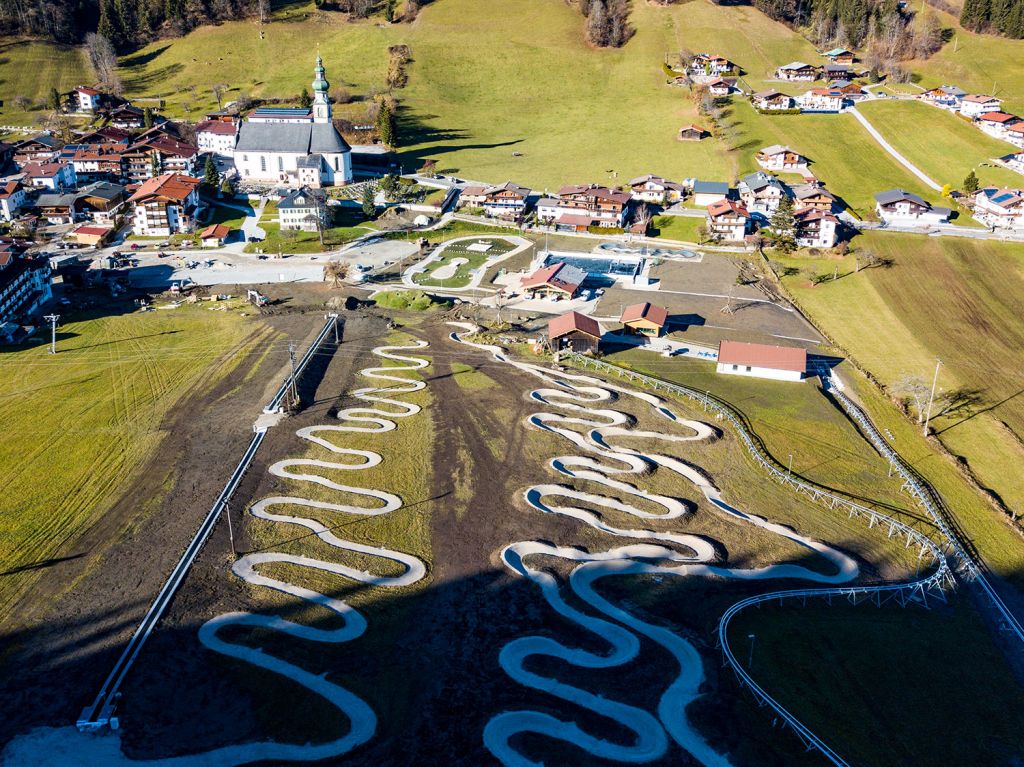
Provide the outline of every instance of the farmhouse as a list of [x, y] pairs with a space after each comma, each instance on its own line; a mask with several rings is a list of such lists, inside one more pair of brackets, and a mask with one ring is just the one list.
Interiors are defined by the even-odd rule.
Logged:
[[574, 185], [562, 187], [557, 198], [542, 198], [537, 205], [537, 217], [542, 221], [552, 223], [557, 229], [573, 231], [585, 231], [591, 227], [624, 227], [631, 196], [627, 193], [592, 184], [593, 185]]
[[770, 170], [800, 172], [806, 172], [807, 158], [787, 146], [773, 145], [759, 151], [756, 156], [756, 160], [761, 167]]
[[678, 139], [682, 141], [700, 141], [708, 135], [707, 131], [701, 127], [694, 124], [690, 124], [679, 129]]
[[13, 145], [12, 152], [14, 162], [19, 168], [30, 163], [46, 163], [56, 158], [60, 148], [60, 143], [54, 137], [47, 134], [40, 134], [34, 137], [22, 140]]
[[145, 127], [145, 114], [144, 110], [129, 104], [122, 104], [115, 107], [108, 112], [108, 116], [109, 124], [116, 128], [127, 130], [137, 130]]
[[811, 82], [817, 79], [818, 74], [817, 68], [803, 62], [798, 61], [779, 67], [776, 71], [776, 77], [781, 80], [801, 82]]
[[666, 308], [645, 302], [628, 306], [623, 309], [620, 320], [626, 330], [639, 335], [651, 337], [659, 337], [668, 323], [668, 312]]
[[827, 81], [846, 80], [852, 76], [848, 66], [836, 64], [826, 64], [821, 71], [822, 78]]
[[829, 59], [831, 63], [836, 65], [851, 66], [855, 63], [856, 59], [853, 52], [843, 48], [836, 48], [824, 53], [823, 56]]
[[1020, 119], [1014, 115], [999, 111], [985, 113], [976, 118], [976, 124], [982, 131], [996, 138], [1003, 138], [1006, 132], [1007, 127], [1017, 122]]
[[11, 252], [2, 252], [0, 256], [0, 326], [16, 322], [33, 314], [52, 297], [50, 282], [50, 267], [48, 258], [33, 258], [16, 255]]
[[922, 99], [931, 103], [937, 106], [953, 110], [958, 110], [965, 96], [967, 96], [966, 92], [958, 87], [948, 85], [944, 85], [925, 92], [921, 96]]
[[729, 194], [730, 188], [728, 184], [724, 182], [712, 182], [695, 180], [693, 184], [693, 201], [696, 206], [701, 207], [705, 207], [718, 201], [725, 200]]
[[783, 381], [802, 381], [807, 368], [807, 355], [805, 350], [798, 348], [746, 343], [726, 340], [720, 343], [716, 369], [717, 373], [765, 378]]
[[806, 208], [796, 212], [794, 216], [796, 227], [796, 241], [798, 246], [812, 248], [830, 248], [835, 246], [838, 241], [839, 219], [832, 213], [812, 208]]
[[659, 205], [677, 203], [683, 198], [685, 191], [685, 186], [680, 183], [670, 181], [658, 176], [650, 174], [629, 180], [632, 199]]
[[838, 91], [845, 99], [852, 100], [862, 99], [866, 94], [861, 86], [848, 80], [837, 80], [830, 83], [830, 89]]
[[[242, 180], [295, 186], [311, 183], [316, 186], [344, 185], [350, 183], [353, 177], [352, 171], [351, 148], [334, 126], [332, 108], [328, 93], [330, 85], [326, 79], [322, 59], [318, 56], [316, 61], [311, 121], [286, 119], [272, 120], [250, 119], [240, 125], [234, 152], [234, 161]], [[311, 172], [319, 177], [314, 183], [310, 179]], [[306, 172], [299, 173], [300, 159]]]
[[749, 212], [768, 216], [777, 210], [782, 199], [786, 194], [786, 190], [782, 183], [774, 176], [759, 171], [742, 178], [737, 187], [739, 198]]
[[460, 206], [481, 207], [487, 216], [515, 220], [521, 219], [526, 210], [528, 200], [531, 190], [509, 181], [502, 185], [489, 187], [466, 187], [462, 192], [459, 199]]
[[842, 110], [845, 100], [843, 93], [837, 89], [829, 88], [815, 88], [808, 91], [797, 98], [797, 104], [802, 111], [811, 112], [838, 112]]
[[219, 247], [223, 245], [232, 230], [226, 224], [212, 224], [201, 231], [199, 235], [200, 243], [202, 247]]
[[140, 236], [167, 236], [192, 230], [200, 202], [198, 193], [199, 179], [177, 174], [165, 174], [148, 180], [142, 184], [129, 201], [134, 207], [133, 218], [133, 232]]
[[967, 117], [976, 118], [988, 112], [999, 111], [1002, 100], [994, 97], [985, 95], [972, 94], [962, 97], [959, 112]]
[[988, 187], [978, 191], [974, 198], [974, 218], [980, 222], [996, 230], [1009, 231], [1024, 231], [1024, 189], [1016, 189]]
[[708, 92], [715, 96], [727, 96], [737, 91], [736, 84], [736, 78], [727, 78], [717, 77], [707, 83]]
[[556, 351], [566, 349], [583, 354], [598, 352], [602, 333], [599, 323], [591, 317], [573, 311], [552, 319], [548, 323], [548, 335], [550, 344]]
[[713, 77], [717, 77], [734, 71], [737, 67], [729, 60], [720, 56], [703, 53], [698, 53], [691, 58], [688, 67], [689, 72], [696, 76], [704, 75]]
[[836, 204], [836, 197], [821, 185], [816, 183], [794, 185], [790, 189], [794, 202], [794, 206], [796, 210], [807, 209], [812, 209], [831, 212]]
[[16, 216], [20, 209], [25, 205], [26, 197], [24, 188], [19, 181], [8, 181], [0, 185], [0, 219], [7, 221], [12, 221]]
[[304, 231], [317, 232], [319, 227], [327, 226], [326, 194], [321, 190], [308, 187], [301, 187], [292, 191], [278, 202], [278, 219], [281, 230]]
[[574, 298], [587, 277], [587, 273], [577, 267], [559, 262], [541, 268], [522, 280], [521, 285], [523, 290], [532, 293], [536, 297], [550, 298], [556, 300]]
[[750, 227], [751, 220], [748, 211], [743, 205], [732, 200], [724, 199], [707, 206], [707, 225], [709, 233], [714, 239], [726, 241], [739, 242], [743, 241]]
[[235, 123], [218, 120], [208, 120], [198, 124], [195, 129], [199, 152], [212, 154], [227, 158], [233, 157], [236, 139], [237, 129]]
[[876, 194], [876, 212], [885, 223], [897, 225], [926, 226], [947, 223], [951, 212], [949, 208], [935, 207], [918, 196], [901, 189], [895, 189]]
[[790, 96], [779, 91], [769, 89], [752, 94], [752, 103], [756, 109], [764, 111], [774, 111], [789, 110], [794, 108], [794, 99]]

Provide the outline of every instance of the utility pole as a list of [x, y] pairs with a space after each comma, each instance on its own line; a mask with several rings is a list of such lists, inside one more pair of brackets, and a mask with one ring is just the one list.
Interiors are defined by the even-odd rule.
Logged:
[[237, 559], [237, 553], [234, 542], [233, 535], [233, 530], [230, 511], [230, 505], [229, 501], [225, 501], [224, 510], [227, 521], [230, 542], [233, 559]]
[[288, 350], [291, 368], [291, 381], [292, 403], [293, 407], [298, 408], [298, 397], [296, 375], [296, 361], [295, 357], [296, 349], [295, 341], [289, 341], [289, 346]]
[[59, 314], [51, 314], [44, 317], [45, 320], [51, 323], [51, 343], [50, 354], [56, 354], [55, 338], [56, 336], [56, 326], [60, 316]]
[[326, 315], [327, 318], [335, 320], [334, 321], [333, 329], [334, 333], [334, 340], [335, 346], [339, 345], [340, 341], [339, 337], [338, 322], [338, 313], [331, 313]]
[[748, 639], [750, 640], [750, 644], [748, 662], [748, 668], [752, 668], [753, 655], [756, 635], [752, 633], [748, 635]]
[[792, 454], [789, 454], [788, 467], [788, 474], [791, 478], [792, 474], [792, 458], [793, 458]]
[[923, 429], [923, 435], [927, 438], [931, 411], [936, 389], [938, 372], [941, 364], [941, 360], [937, 359], [929, 400], [926, 410], [926, 414]]

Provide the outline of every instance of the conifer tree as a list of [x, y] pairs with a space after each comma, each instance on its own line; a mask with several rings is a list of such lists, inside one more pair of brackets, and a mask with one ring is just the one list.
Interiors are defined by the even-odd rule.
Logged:
[[965, 192], [972, 195], [977, 192], [980, 187], [979, 179], [973, 169], [964, 180], [963, 185]]
[[777, 209], [770, 219], [771, 235], [771, 241], [776, 248], [787, 253], [795, 249], [796, 245], [795, 233], [796, 227], [793, 202], [789, 195], [783, 195]]

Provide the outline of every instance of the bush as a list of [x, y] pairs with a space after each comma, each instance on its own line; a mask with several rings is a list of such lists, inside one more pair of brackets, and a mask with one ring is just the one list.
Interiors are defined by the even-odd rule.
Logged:
[[377, 305], [390, 309], [412, 311], [426, 311], [436, 305], [447, 305], [446, 301], [435, 301], [431, 296], [420, 290], [405, 290], [401, 291], [386, 291], [378, 294], [375, 298]]
[[803, 111], [799, 108], [795, 108], [782, 110], [766, 110], [755, 107], [756, 112], [762, 115], [790, 115], [799, 114]]
[[588, 232], [593, 234], [608, 235], [617, 235], [622, 234], [626, 231], [620, 227], [588, 226]]

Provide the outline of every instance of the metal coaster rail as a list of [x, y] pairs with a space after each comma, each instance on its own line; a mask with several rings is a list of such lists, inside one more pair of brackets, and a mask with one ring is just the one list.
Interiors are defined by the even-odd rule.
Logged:
[[[77, 728], [82, 731], [96, 731], [112, 723], [121, 684], [149, 636], [159, 622], [219, 519], [253, 460], [266, 435], [265, 430], [257, 430], [227, 482], [131, 638], [91, 704], [84, 708], [77, 721]], [[264, 409], [266, 413], [276, 412], [280, 407], [288, 391], [299, 378], [326, 338], [334, 331], [338, 320], [337, 315], [329, 315], [324, 326], [296, 366], [294, 374], [290, 371], [279, 389]]]

